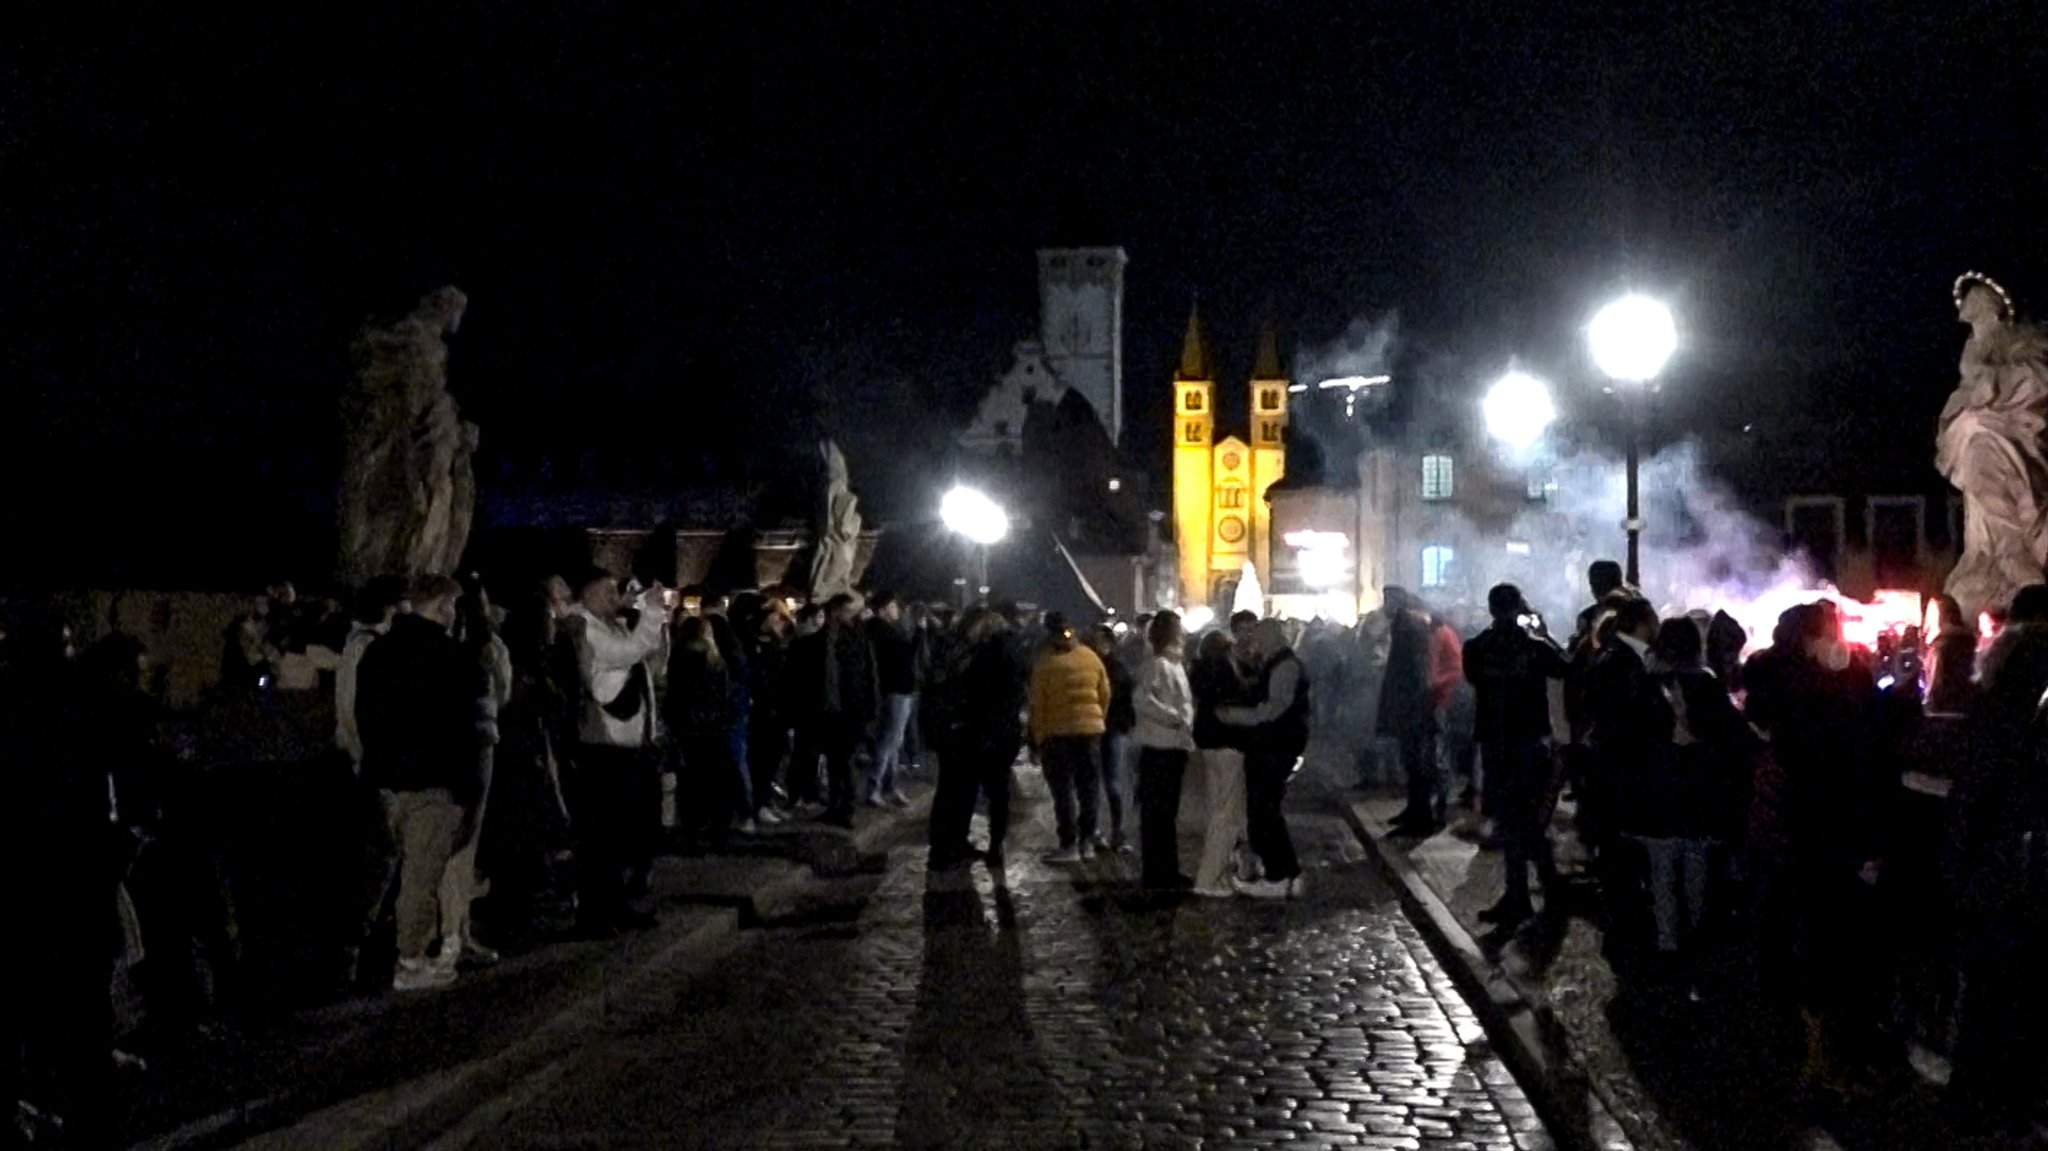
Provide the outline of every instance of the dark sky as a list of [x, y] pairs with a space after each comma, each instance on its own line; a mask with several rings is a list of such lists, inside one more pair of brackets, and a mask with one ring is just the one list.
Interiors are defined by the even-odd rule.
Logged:
[[2048, 291], [2048, 51], [2025, 5], [1855, 3], [1655, 7], [1435, 3], [877, 5], [822, 3], [664, 6], [657, 16], [612, 7], [423, 5], [396, 15], [282, 4], [221, 16], [179, 12], [11, 17], [0, 107], [0, 325], [11, 465], [48, 447], [152, 509], [195, 484], [194, 445], [223, 461], [251, 443], [324, 447], [350, 332], [368, 314], [398, 312], [438, 282], [459, 283], [473, 300], [452, 371], [463, 400], [497, 446], [562, 450], [641, 439], [729, 455], [748, 429], [779, 437], [811, 413], [861, 445], [922, 419], [963, 415], [1035, 321], [1034, 248], [1045, 243], [1122, 243], [1130, 252], [1126, 373], [1140, 449], [1166, 434], [1142, 406], [1163, 396], [1190, 298], [1199, 291], [1225, 373], [1245, 373], [1261, 316], [1313, 344], [1361, 317], [1399, 311], [1405, 376], [1427, 387], [1464, 387], [1516, 356], [1584, 392], [1574, 334], [1601, 298], [1629, 282], [1672, 299], [1686, 337], [1666, 389], [1672, 426], [1746, 420], [1853, 440], [1902, 429], [1904, 473], [1917, 477], [1960, 341], [1945, 302], [1948, 280], [1968, 265], [2001, 274], [2024, 302]]

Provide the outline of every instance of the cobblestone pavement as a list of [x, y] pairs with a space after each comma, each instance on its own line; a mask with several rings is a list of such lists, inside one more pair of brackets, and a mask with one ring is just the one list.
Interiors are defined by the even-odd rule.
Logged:
[[1064, 871], [1041, 863], [1050, 817], [1041, 791], [1026, 802], [1005, 875], [993, 878], [985, 867], [928, 875], [919, 846], [899, 843], [880, 887], [842, 920], [769, 930], [710, 975], [622, 1004], [602, 1037], [482, 1110], [495, 1120], [447, 1142], [521, 1149], [605, 1147], [1310, 1147], [1550, 1149], [1552, 1142], [1445, 975], [1329, 806], [1303, 796], [1292, 819], [1312, 883], [1306, 900], [1275, 905], [1235, 900], [1149, 901], [1120, 878], [1135, 862], [1111, 857]]

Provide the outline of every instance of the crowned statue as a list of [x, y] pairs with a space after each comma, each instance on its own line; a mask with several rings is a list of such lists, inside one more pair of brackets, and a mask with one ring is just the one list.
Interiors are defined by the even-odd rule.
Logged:
[[1936, 467], [1964, 496], [1964, 525], [1961, 555], [1945, 586], [1969, 616], [2009, 606], [2019, 588], [2042, 582], [2048, 562], [2048, 335], [2035, 325], [2020, 321], [2008, 291], [1988, 276], [1970, 271], [1956, 281], [1952, 292], [1960, 320], [1971, 329], [1961, 357], [1959, 382], [1940, 414]]

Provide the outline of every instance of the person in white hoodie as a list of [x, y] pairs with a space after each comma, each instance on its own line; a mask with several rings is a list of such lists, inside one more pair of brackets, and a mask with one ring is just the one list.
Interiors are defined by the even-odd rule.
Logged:
[[578, 601], [564, 621], [573, 636], [583, 699], [569, 792], [579, 886], [578, 926], [587, 934], [601, 935], [651, 926], [654, 920], [648, 882], [661, 824], [661, 784], [655, 752], [656, 723], [655, 668], [666, 661], [668, 606], [666, 591], [658, 583], [639, 594], [630, 611], [615, 576], [593, 568], [577, 582]]
[[1153, 617], [1146, 631], [1152, 654], [1139, 671], [1133, 697], [1136, 722], [1133, 737], [1138, 747], [1138, 786], [1143, 886], [1153, 890], [1184, 891], [1194, 886], [1194, 880], [1180, 871], [1176, 824], [1185, 770], [1195, 747], [1193, 735], [1194, 701], [1184, 664], [1185, 636], [1178, 614], [1164, 610]]

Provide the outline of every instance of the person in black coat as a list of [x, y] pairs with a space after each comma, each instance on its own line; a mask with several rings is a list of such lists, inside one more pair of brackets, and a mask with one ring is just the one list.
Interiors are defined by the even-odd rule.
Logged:
[[[956, 627], [956, 638], [937, 667], [926, 700], [937, 742], [941, 770], [930, 816], [930, 862], [936, 868], [955, 866], [982, 854], [992, 869], [1002, 868], [1009, 820], [1012, 768], [1024, 743], [1023, 713], [1028, 695], [1028, 669], [1016, 657], [1007, 619], [986, 607], [976, 607], [964, 613]], [[987, 797], [989, 839], [987, 849], [978, 853], [968, 838], [978, 795]]]
[[18, 927], [14, 971], [0, 1000], [0, 1101], [27, 1101], [66, 1124], [67, 1145], [99, 1146], [106, 1133], [111, 1100], [113, 1021], [109, 991], [118, 929], [116, 892], [125, 860], [117, 851], [107, 770], [113, 750], [72, 658], [69, 630], [52, 617], [17, 621], [0, 647], [0, 843], [0, 856], [14, 880], [9, 917]]
[[1612, 640], [1600, 651], [1584, 681], [1584, 705], [1590, 721], [1587, 739], [1591, 751], [1578, 784], [1582, 837], [1600, 856], [1605, 857], [1624, 802], [1619, 797], [1624, 781], [1641, 777], [1661, 748], [1664, 737], [1660, 695], [1648, 669], [1649, 648], [1659, 632], [1659, 621], [1654, 607], [1644, 600], [1631, 599], [1617, 607]]
[[850, 829], [855, 804], [854, 755], [875, 724], [879, 706], [878, 673], [872, 649], [857, 620], [858, 600], [843, 593], [825, 603], [825, 623], [818, 631], [798, 639], [790, 649], [784, 698], [799, 729], [798, 743], [817, 747], [826, 762], [829, 805], [823, 821]]
[[1380, 692], [1376, 734], [1396, 741], [1407, 787], [1407, 805], [1392, 821], [1397, 831], [1428, 835], [1443, 827], [1445, 798], [1438, 743], [1440, 723], [1430, 685], [1432, 629], [1429, 616], [1402, 587], [1387, 587], [1384, 592], [1385, 608], [1390, 621], [1389, 650]]
[[2048, 688], [2048, 585], [2022, 589], [2012, 607], [1994, 674], [1982, 684], [1969, 716], [1970, 754], [1959, 763], [1952, 794], [1950, 838], [1960, 904], [1964, 992], [1960, 1007], [1949, 1097], [1973, 1119], [1989, 1124], [2019, 1122], [2039, 1097], [2044, 1077], [2042, 1050], [2048, 1039], [2048, 1001], [2038, 975], [2048, 958], [2048, 756], [2043, 756], [2041, 701]]
[[1535, 864], [1548, 902], [1561, 894], [1546, 828], [1540, 823], [1552, 775], [1550, 683], [1565, 677], [1570, 669], [1557, 645], [1526, 630], [1521, 621], [1528, 611], [1521, 589], [1505, 583], [1490, 590], [1488, 600], [1492, 625], [1464, 646], [1464, 672], [1475, 693], [1475, 734], [1480, 747], [1488, 807], [1498, 822], [1507, 872], [1505, 893], [1496, 905], [1480, 913], [1481, 920], [1510, 926], [1533, 915], [1528, 886], [1528, 868]]

